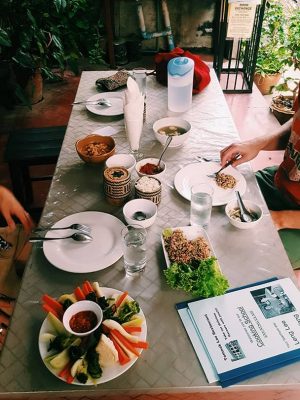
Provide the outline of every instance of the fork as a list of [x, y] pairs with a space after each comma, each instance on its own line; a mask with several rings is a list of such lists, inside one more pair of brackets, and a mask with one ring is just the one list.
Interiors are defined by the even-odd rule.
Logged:
[[60, 230], [69, 229], [78, 230], [83, 232], [90, 233], [91, 232], [91, 228], [89, 226], [77, 223], [74, 223], [69, 226], [65, 227], [58, 227], [42, 228], [44, 227], [34, 229], [34, 232], [40, 232], [52, 230]]
[[227, 161], [227, 163], [216, 172], [212, 174], [207, 175], [207, 177], [213, 178], [217, 178], [216, 177], [219, 173], [230, 165], [235, 161], [240, 158], [240, 154], [237, 154], [236, 156], [231, 159], [232, 160]]
[[96, 100], [92, 100], [76, 101], [71, 104], [74, 105], [81, 104], [98, 105], [104, 105], [108, 107], [112, 106], [111, 102], [108, 100], [104, 98], [103, 98]]

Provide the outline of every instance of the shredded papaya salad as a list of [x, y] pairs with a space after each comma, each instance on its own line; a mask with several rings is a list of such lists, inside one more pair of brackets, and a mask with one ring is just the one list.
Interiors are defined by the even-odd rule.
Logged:
[[[47, 313], [46, 324], [49, 329], [41, 331], [39, 340], [40, 346], [46, 346], [46, 354], [43, 358], [45, 365], [59, 378], [70, 384], [96, 384], [100, 383], [105, 370], [111, 369], [120, 371], [114, 375], [119, 376], [121, 371], [129, 368], [140, 355], [143, 349], [148, 349], [148, 343], [142, 332], [145, 321], [144, 316], [137, 302], [130, 297], [127, 292], [121, 292], [111, 289], [112, 295], [104, 295], [109, 289], [100, 287], [98, 283], [86, 281], [80, 286], [76, 287], [73, 293], [61, 295], [57, 300], [45, 293], [42, 297], [42, 308]], [[80, 337], [67, 332], [62, 322], [64, 312], [71, 304], [84, 300], [95, 301], [103, 310], [103, 319], [100, 327], [89, 335]], [[113, 375], [103, 381], [113, 379]]]

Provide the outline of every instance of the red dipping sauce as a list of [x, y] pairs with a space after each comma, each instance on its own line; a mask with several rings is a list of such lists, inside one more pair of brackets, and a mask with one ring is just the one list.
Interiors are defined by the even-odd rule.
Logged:
[[147, 163], [141, 167], [139, 171], [144, 174], [151, 175], [157, 174], [158, 173], [162, 171], [162, 169], [157, 167], [157, 165], [151, 163]]
[[69, 323], [71, 329], [75, 332], [79, 333], [83, 333], [87, 332], [91, 330], [97, 325], [98, 321], [96, 314], [92, 311], [80, 311], [72, 316]]

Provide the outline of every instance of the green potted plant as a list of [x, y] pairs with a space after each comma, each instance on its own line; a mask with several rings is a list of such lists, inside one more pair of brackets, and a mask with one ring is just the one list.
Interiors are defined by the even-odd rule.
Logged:
[[[279, 83], [273, 88], [275, 92], [270, 107], [272, 111], [280, 123], [283, 124], [292, 117], [294, 113], [293, 106], [299, 87], [299, 79], [291, 72], [287, 71]], [[290, 57], [287, 61], [287, 65], [295, 70], [300, 70], [300, 45], [299, 47], [300, 40], [300, 5], [295, 5], [287, 10], [286, 45], [290, 52]]]
[[268, 0], [266, 5], [259, 47], [257, 57], [254, 81], [262, 94], [266, 94], [270, 93], [270, 89], [278, 83], [282, 73], [291, 60], [291, 52], [287, 45], [287, 33], [286, 35], [287, 19], [282, 5], [280, 2], [273, 0]]
[[289, 65], [294, 67], [295, 70], [300, 68], [300, 4], [298, 4], [290, 13], [288, 17], [287, 41], [287, 46], [291, 52], [291, 57]]
[[42, 99], [42, 89], [43, 77], [53, 78], [52, 66], [56, 65], [60, 70], [64, 70], [67, 60], [73, 61], [79, 58], [78, 49], [68, 48], [69, 54], [66, 53], [66, 48], [63, 44], [63, 38], [64, 28], [60, 23], [61, 18], [67, 3], [62, 0], [55, 0], [48, 2], [41, 0], [3, 0], [2, 6], [2, 15], [0, 19], [0, 64], [9, 64], [16, 76], [16, 95], [22, 102], [33, 104]]

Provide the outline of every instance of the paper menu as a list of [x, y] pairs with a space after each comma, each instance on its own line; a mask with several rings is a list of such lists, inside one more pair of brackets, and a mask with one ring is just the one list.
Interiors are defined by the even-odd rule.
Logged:
[[189, 336], [209, 382], [219, 381], [223, 387], [300, 359], [300, 292], [289, 278], [278, 280], [250, 286], [221, 296], [186, 303], [187, 307], [182, 303], [177, 306], [179, 314]]

